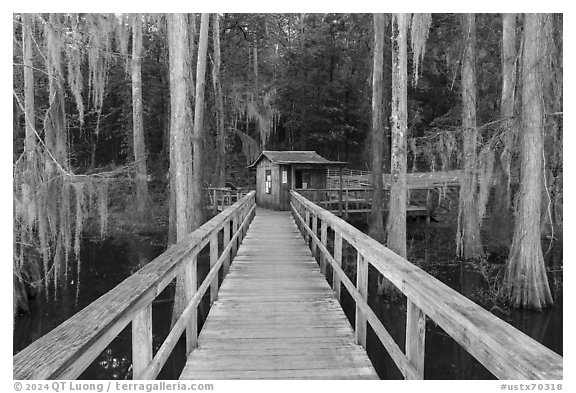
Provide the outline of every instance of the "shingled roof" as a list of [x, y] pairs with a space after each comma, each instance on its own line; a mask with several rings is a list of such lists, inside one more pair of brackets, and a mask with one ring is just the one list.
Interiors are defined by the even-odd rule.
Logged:
[[315, 151], [263, 151], [255, 161], [247, 167], [255, 167], [263, 156], [267, 157], [273, 164], [297, 164], [320, 165], [345, 165], [345, 162], [334, 161], [330, 161], [316, 153]]

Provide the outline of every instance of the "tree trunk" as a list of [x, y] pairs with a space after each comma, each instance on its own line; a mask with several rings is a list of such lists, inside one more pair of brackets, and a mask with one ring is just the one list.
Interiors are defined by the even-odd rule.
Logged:
[[142, 218], [146, 215], [148, 194], [147, 173], [145, 142], [143, 119], [142, 88], [141, 63], [142, 63], [142, 22], [140, 13], [132, 16], [133, 43], [132, 50], [132, 93], [133, 115], [133, 137], [135, 168], [135, 179], [137, 206], [138, 215]]
[[384, 131], [383, 74], [384, 36], [386, 18], [384, 14], [374, 14], [374, 42], [373, 65], [372, 109], [372, 131], [370, 136], [371, 148], [371, 167], [373, 192], [371, 218], [369, 235], [380, 242], [384, 244], [385, 237], [385, 233], [383, 221], [384, 203], [383, 180]]
[[[50, 104], [45, 118], [44, 137], [45, 144], [52, 157], [47, 156], [45, 160], [46, 164], [46, 168], [49, 173], [55, 170], [55, 165], [52, 156], [63, 168], [68, 168], [68, 147], [65, 108], [64, 87], [61, 82], [62, 72], [62, 54], [56, 34], [59, 34], [51, 27], [46, 33], [46, 46], [50, 48], [46, 57], [47, 61], [47, 67], [51, 76], [49, 79], [49, 90]], [[50, 14], [49, 19], [50, 26], [59, 26], [59, 18], [58, 14]]]
[[520, 137], [521, 157], [520, 185], [513, 240], [501, 290], [501, 295], [512, 306], [538, 310], [554, 304], [548, 283], [541, 245], [540, 230], [541, 197], [543, 178], [543, 111], [541, 80], [538, 64], [541, 60], [539, 46], [539, 36], [541, 32], [541, 14], [526, 14], [524, 18], [524, 43], [522, 57], [522, 106], [521, 110], [522, 120], [522, 129]]
[[506, 121], [508, 130], [502, 139], [502, 145], [497, 150], [495, 156], [495, 179], [494, 200], [491, 218], [491, 228], [495, 233], [494, 239], [507, 246], [510, 242], [510, 192], [509, 183], [512, 141], [512, 128], [514, 124], [515, 89], [516, 83], [516, 14], [502, 14], [503, 33], [502, 38], [502, 91], [500, 113], [502, 119]]
[[464, 52], [461, 76], [462, 105], [463, 115], [463, 161], [464, 169], [460, 180], [459, 213], [457, 236], [457, 254], [465, 259], [484, 256], [481, 240], [477, 206], [477, 137], [478, 131], [476, 125], [476, 87], [475, 64], [475, 14], [464, 14], [463, 18], [464, 42]]
[[220, 79], [221, 56], [220, 47], [219, 21], [220, 15], [216, 13], [213, 17], [213, 51], [214, 55], [212, 72], [213, 74], [213, 86], [215, 94], [216, 108], [217, 139], [216, 148], [216, 169], [217, 187], [224, 187], [225, 185], [226, 174], [225, 169], [226, 159], [224, 123], [224, 108], [222, 90]]
[[196, 91], [194, 121], [194, 128], [192, 140], [193, 144], [193, 184], [191, 197], [193, 206], [192, 230], [194, 230], [202, 224], [203, 217], [202, 196], [202, 159], [203, 153], [204, 131], [203, 117], [204, 113], [205, 77], [208, 40], [209, 16], [208, 12], [201, 15], [201, 21], [196, 72]]
[[[174, 217], [176, 221], [176, 240], [181, 241], [189, 231], [189, 223], [188, 200], [188, 174], [191, 169], [189, 164], [191, 153], [189, 139], [186, 135], [190, 133], [189, 123], [190, 113], [188, 91], [188, 85], [186, 81], [187, 70], [186, 65], [189, 52], [188, 46], [187, 19], [184, 14], [167, 14], [169, 58], [171, 118], [170, 125], [170, 161], [170, 191], [175, 194], [174, 199]], [[176, 283], [176, 290], [172, 318], [172, 326], [185, 308], [184, 276], [178, 275]]]
[[258, 58], [258, 54], [257, 41], [255, 38], [253, 45], [253, 63], [254, 83], [254, 88], [256, 93], [258, 92], [259, 86], [259, 79]]
[[171, 164], [174, 168], [176, 219], [176, 237], [179, 242], [188, 232], [188, 216], [186, 211], [187, 191], [187, 176], [189, 168], [185, 165], [190, 153], [186, 143], [186, 133], [190, 133], [188, 121], [189, 108], [187, 108], [188, 94], [185, 74], [186, 56], [188, 52], [187, 43], [187, 32], [186, 19], [183, 14], [168, 14], [168, 33], [170, 64], [171, 122], [170, 132], [173, 140], [174, 153], [171, 157]]
[[24, 71], [24, 103], [25, 125], [25, 151], [29, 163], [32, 159], [36, 142], [34, 130], [35, 112], [34, 89], [33, 62], [32, 31], [32, 18], [30, 14], [22, 14], [23, 57]]
[[406, 183], [407, 161], [406, 153], [407, 149], [407, 38], [408, 14], [400, 13], [393, 16], [392, 28], [393, 32], [392, 47], [392, 138], [391, 165], [391, 176], [390, 199], [387, 226], [387, 247], [406, 258], [406, 217], [407, 187]]

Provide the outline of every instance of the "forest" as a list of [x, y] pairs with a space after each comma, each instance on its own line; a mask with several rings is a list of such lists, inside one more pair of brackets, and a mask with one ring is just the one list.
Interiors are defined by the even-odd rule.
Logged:
[[[371, 172], [374, 202], [365, 231], [398, 254], [407, 258], [406, 173], [461, 170], [452, 223], [453, 235], [450, 245], [458, 261], [493, 270], [494, 300], [497, 306], [541, 310], [552, 307], [561, 282], [552, 279], [544, 258], [554, 244], [563, 244], [563, 18], [561, 14], [13, 14], [13, 316], [29, 311], [31, 299], [42, 295], [56, 302], [66, 283], [80, 277], [82, 237], [162, 233], [168, 245], [178, 242], [208, 219], [204, 189], [211, 187], [255, 188], [254, 174], [247, 168], [263, 150], [314, 151], [330, 160], [347, 162], [349, 168]], [[383, 174], [391, 174], [389, 197], [384, 197]], [[489, 263], [496, 250], [501, 257], [498, 264]]]

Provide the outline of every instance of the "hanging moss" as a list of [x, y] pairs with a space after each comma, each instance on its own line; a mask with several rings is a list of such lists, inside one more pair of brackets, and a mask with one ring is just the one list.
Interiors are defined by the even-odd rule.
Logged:
[[[73, 250], [78, 278], [80, 273], [81, 236], [90, 213], [94, 211], [100, 219], [100, 234], [105, 237], [108, 221], [108, 175], [75, 175], [70, 167], [68, 155], [68, 139], [65, 108], [66, 83], [72, 94], [81, 123], [85, 111], [83, 95], [82, 64], [88, 64], [90, 98], [96, 111], [101, 111], [111, 54], [111, 36], [115, 31], [113, 15], [98, 15], [52, 14], [46, 19], [38, 15], [33, 16], [42, 28], [43, 46], [36, 46], [45, 64], [34, 64], [35, 68], [44, 69], [48, 77], [49, 99], [47, 108], [34, 108], [27, 113], [44, 113], [43, 129], [37, 130], [31, 119], [26, 117], [27, 125], [34, 133], [34, 144], [30, 144], [24, 155], [17, 160], [14, 166], [14, 272], [17, 287], [42, 288], [47, 296], [51, 287], [56, 298], [59, 282], [68, 282], [69, 261]], [[26, 310], [25, 297], [21, 290], [15, 295], [18, 300], [17, 306]], [[81, 24], [88, 25], [88, 34], [84, 36], [80, 34]], [[23, 111], [23, 101], [15, 91], [15, 98]]]
[[232, 133], [236, 135], [240, 138], [242, 145], [242, 151], [245, 157], [246, 157], [247, 163], [251, 163], [255, 161], [259, 154], [260, 154], [261, 150], [257, 142], [251, 137], [245, 133], [241, 131], [234, 128], [227, 129]]
[[233, 116], [240, 118], [244, 118], [246, 129], [245, 133], [248, 134], [249, 125], [253, 122], [258, 130], [258, 136], [260, 140], [260, 146], [263, 151], [266, 147], [266, 144], [271, 134], [275, 132], [280, 116], [280, 112], [275, 108], [274, 103], [276, 92], [274, 88], [267, 91], [263, 91], [261, 96], [250, 93], [243, 93], [239, 87], [235, 87], [232, 96], [232, 102]]
[[419, 77], [419, 69], [424, 57], [426, 41], [427, 41], [432, 19], [431, 13], [414, 13], [411, 18], [410, 31], [410, 39], [413, 55], [413, 85], [416, 85]]

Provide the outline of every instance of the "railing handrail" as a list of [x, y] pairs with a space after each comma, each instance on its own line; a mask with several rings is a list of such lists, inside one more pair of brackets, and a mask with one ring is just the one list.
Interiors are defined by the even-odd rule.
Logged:
[[[345, 284], [350, 293], [357, 302], [357, 315], [359, 311], [368, 320], [398, 366], [406, 377], [414, 377], [414, 368], [423, 377], [425, 319], [426, 315], [431, 319], [499, 379], [563, 379], [563, 358], [551, 350], [489, 312], [432, 276], [341, 219], [316, 205], [294, 191], [290, 191], [292, 210], [298, 220], [304, 221], [298, 211], [297, 205], [306, 211], [306, 217], [315, 217], [321, 220], [323, 238], [328, 226], [334, 230], [336, 237], [340, 236], [356, 249], [359, 255], [359, 267], [364, 260], [376, 269], [407, 297], [409, 321], [408, 320], [407, 341], [411, 337], [412, 342], [406, 345], [412, 352], [415, 348], [422, 353], [409, 353], [405, 356], [396, 356], [398, 351], [390, 341], [389, 336], [366, 302], [366, 297], [355, 288], [339, 266], [338, 260], [329, 253], [323, 241], [317, 237], [317, 222], [311, 230], [308, 222], [304, 231], [312, 238], [313, 251], [317, 245], [321, 251], [321, 258], [331, 263], [338, 280]], [[410, 359], [419, 358], [423, 365], [417, 365], [418, 361], [406, 362], [406, 357]], [[365, 304], [358, 304], [359, 299]], [[363, 284], [367, 283], [367, 276]]]
[[[177, 243], [121, 283], [48, 333], [28, 346], [13, 357], [13, 379], [76, 379], [123, 329], [146, 307], [151, 307], [152, 302], [162, 291], [198, 254], [208, 243], [212, 241], [223, 228], [233, 222], [237, 233], [245, 230], [246, 223], [254, 210], [255, 204], [255, 191], [251, 192]], [[238, 219], [243, 225], [236, 225]], [[223, 251], [222, 258], [226, 257]]]

